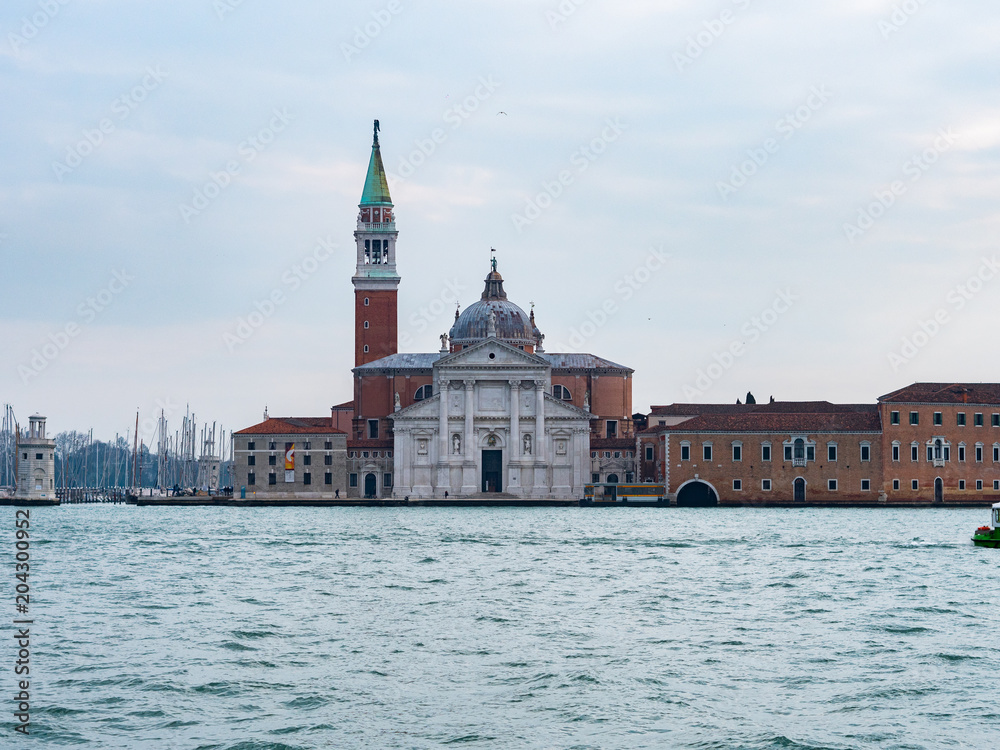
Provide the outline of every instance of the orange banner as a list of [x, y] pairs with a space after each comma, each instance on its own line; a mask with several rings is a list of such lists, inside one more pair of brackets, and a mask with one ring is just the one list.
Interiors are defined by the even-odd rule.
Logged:
[[285, 445], [285, 471], [294, 470], [295, 466], [295, 459], [294, 455], [295, 451], [294, 447], [294, 443], [288, 442]]

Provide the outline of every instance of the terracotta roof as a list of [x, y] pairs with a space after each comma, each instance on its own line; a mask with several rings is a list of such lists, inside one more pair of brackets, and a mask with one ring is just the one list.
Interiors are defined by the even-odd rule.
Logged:
[[354, 405], [354, 401], [352, 400], [342, 403], [343, 404], [338, 404], [332, 407], [332, 409], [339, 410], [353, 410]]
[[750, 412], [743, 414], [702, 415], [671, 427], [659, 427], [646, 433], [666, 432], [683, 433], [706, 432], [779, 432], [783, 433], [808, 432], [878, 432], [882, 429], [876, 405], [871, 405], [868, 411], [843, 411], [832, 413], [816, 413], [810, 412], [794, 413]]
[[636, 446], [636, 442], [634, 438], [591, 438], [590, 444], [592, 450], [602, 450], [607, 449], [622, 450], [634, 450]]
[[895, 403], [927, 403], [1000, 405], [1000, 383], [915, 383], [878, 398], [880, 402]]
[[796, 414], [817, 413], [834, 413], [867, 412], [874, 408], [872, 404], [836, 404], [826, 401], [777, 401], [772, 403], [742, 404], [690, 404], [680, 403], [651, 407], [651, 417], [676, 416], [690, 416], [716, 414], [777, 413], [792, 413]]
[[344, 431], [333, 428], [330, 417], [272, 417], [263, 422], [239, 431], [233, 434], [240, 435], [266, 435], [270, 434], [279, 435], [312, 434], [345, 434]]

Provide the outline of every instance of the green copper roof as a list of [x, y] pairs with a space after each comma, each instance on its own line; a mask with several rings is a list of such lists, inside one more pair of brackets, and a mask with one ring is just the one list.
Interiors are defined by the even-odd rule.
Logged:
[[386, 175], [380, 153], [378, 138], [378, 126], [376, 120], [376, 128], [370, 161], [360, 205], [393, 205], [389, 192]]

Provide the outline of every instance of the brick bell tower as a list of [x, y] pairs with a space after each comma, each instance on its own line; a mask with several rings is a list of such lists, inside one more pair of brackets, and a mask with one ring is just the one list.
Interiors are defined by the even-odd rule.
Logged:
[[396, 270], [396, 242], [397, 236], [392, 203], [379, 147], [379, 121], [375, 119], [373, 146], [361, 201], [355, 238], [357, 246], [357, 267], [352, 282], [355, 289], [355, 367], [397, 353], [397, 290], [400, 278]]

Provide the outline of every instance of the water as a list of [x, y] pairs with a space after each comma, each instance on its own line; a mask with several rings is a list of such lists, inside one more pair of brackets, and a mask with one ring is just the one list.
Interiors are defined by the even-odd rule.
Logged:
[[[36, 746], [123, 748], [517, 748], [983, 748], [1000, 746], [1000, 645], [998, 633], [1000, 551], [972, 547], [968, 537], [987, 517], [986, 510], [564, 509], [236, 509], [79, 506], [32, 510], [32, 613], [36, 621], [32, 660], [32, 727]], [[3, 693], [8, 701], [14, 677], [4, 664]]]

